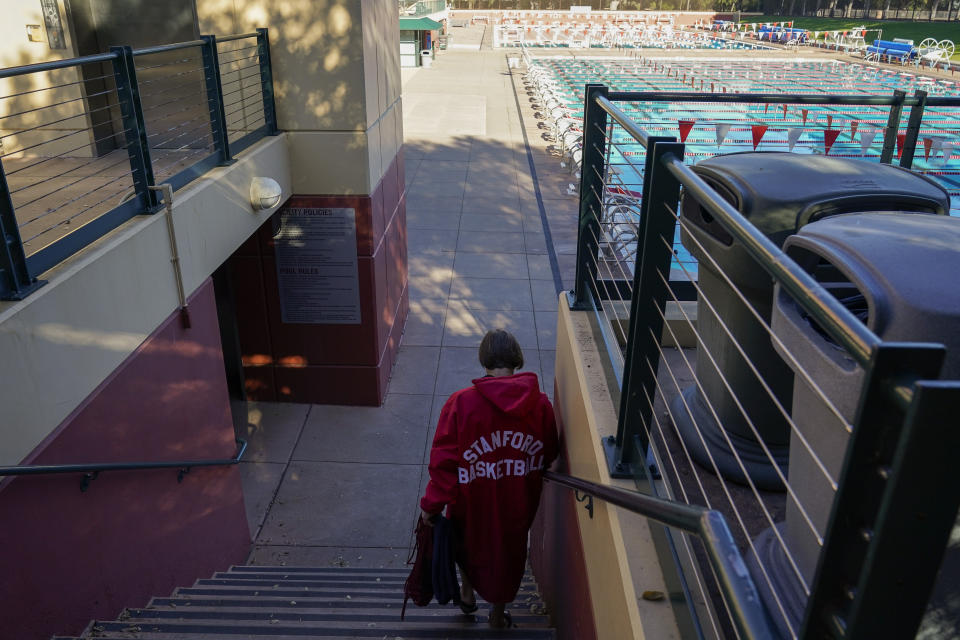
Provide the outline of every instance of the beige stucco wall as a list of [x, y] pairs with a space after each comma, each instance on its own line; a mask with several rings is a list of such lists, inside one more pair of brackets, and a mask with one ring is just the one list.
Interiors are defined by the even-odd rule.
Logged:
[[[163, 214], [137, 217], [40, 277], [50, 282], [21, 302], [0, 302], [0, 362], [8, 363], [0, 390], [0, 406], [4, 406], [4, 417], [0, 424], [0, 465], [18, 463], [39, 444], [169, 316], [176, 311], [178, 305], [166, 224]], [[262, 141], [237, 156], [237, 162], [229, 167], [217, 168], [174, 195], [174, 218], [186, 292], [188, 296], [244, 241], [267, 220], [273, 210], [254, 212], [249, 204], [249, 186], [253, 176], [270, 176], [280, 183], [285, 198], [291, 194], [288, 142], [285, 134]]]
[[[90, 157], [88, 123], [79, 85], [75, 83], [81, 78], [76, 67], [49, 72], [37, 73], [11, 78], [0, 79], [0, 96], [17, 96], [0, 100], [0, 155], [22, 156], [18, 149], [24, 149], [27, 155], [56, 155], [64, 153], [77, 157]], [[46, 40], [39, 42], [29, 42], [26, 25], [41, 25], [40, 33], [46, 38], [40, 2], [26, 2], [22, 0], [0, 0], [0, 67], [11, 67], [76, 57], [77, 53], [69, 27], [69, 19], [62, 0], [58, 2], [63, 29], [66, 49], [51, 49]]]
[[402, 144], [400, 100], [399, 37], [396, 2], [391, 0], [197, 0], [201, 32], [223, 34], [245, 32], [264, 26], [269, 30], [279, 126], [289, 133], [292, 163], [295, 168], [293, 189], [296, 193], [349, 194], [371, 194]]
[[[626, 638], [667, 640], [681, 637], [667, 601], [649, 602], [638, 598], [638, 589], [666, 591], [648, 522], [645, 518], [595, 499], [593, 519], [582, 507], [576, 511], [582, 541], [594, 619], [598, 638]], [[570, 474], [597, 483], [635, 491], [632, 481], [610, 479], [601, 443], [602, 438], [616, 433], [617, 415], [608, 388], [601, 354], [595, 339], [588, 312], [571, 312], [565, 298], [561, 295], [558, 311], [555, 408], [562, 422]]]

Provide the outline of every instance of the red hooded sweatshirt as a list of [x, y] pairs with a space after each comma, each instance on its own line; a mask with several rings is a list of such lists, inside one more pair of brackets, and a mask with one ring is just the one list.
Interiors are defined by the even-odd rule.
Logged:
[[430, 478], [420, 508], [429, 513], [438, 513], [448, 504], [447, 515], [457, 524], [462, 536], [464, 569], [477, 592], [490, 603], [510, 603], [515, 597], [525, 570], [528, 532], [536, 513], [541, 493], [542, 473], [557, 456], [558, 439], [553, 409], [546, 395], [540, 392], [536, 374], [527, 372], [510, 376], [488, 377], [473, 380], [473, 386], [454, 393], [442, 408], [431, 453], [429, 468]]

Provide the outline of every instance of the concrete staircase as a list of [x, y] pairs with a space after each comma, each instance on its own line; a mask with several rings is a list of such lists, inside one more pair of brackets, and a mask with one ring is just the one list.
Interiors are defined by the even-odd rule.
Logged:
[[381, 638], [411, 640], [419, 638], [465, 638], [554, 639], [555, 633], [549, 624], [536, 584], [528, 572], [515, 601], [507, 606], [517, 627], [503, 630], [492, 630], [487, 623], [488, 605], [481, 603], [477, 615], [465, 616], [456, 605], [417, 607], [408, 602], [405, 621], [399, 621], [407, 569], [325, 568], [240, 566], [196, 582], [194, 586], [175, 590], [171, 596], [153, 598], [146, 608], [127, 608], [116, 621], [92, 621], [80, 637], [107, 639], [195, 640], [241, 638], [245, 640], [293, 638]]

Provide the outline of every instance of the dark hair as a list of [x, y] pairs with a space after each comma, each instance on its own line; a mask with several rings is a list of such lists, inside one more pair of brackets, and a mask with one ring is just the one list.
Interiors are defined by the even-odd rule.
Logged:
[[502, 329], [494, 329], [487, 332], [481, 342], [479, 349], [479, 361], [485, 369], [495, 369], [499, 368], [518, 369], [523, 367], [524, 361], [521, 348], [515, 337], [510, 333]]

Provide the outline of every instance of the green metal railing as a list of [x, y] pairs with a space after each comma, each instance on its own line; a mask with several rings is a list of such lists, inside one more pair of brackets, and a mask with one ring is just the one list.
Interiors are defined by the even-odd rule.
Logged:
[[142, 462], [79, 463], [48, 465], [26, 465], [0, 466], [0, 477], [13, 476], [26, 476], [81, 473], [80, 492], [86, 492], [91, 482], [97, 478], [101, 472], [114, 471], [134, 471], [164, 469], [178, 469], [177, 481], [182, 482], [183, 478], [194, 468], [235, 465], [240, 462], [247, 448], [247, 440], [238, 438], [236, 451], [232, 458]]
[[430, 15], [444, 11], [447, 7], [446, 0], [420, 0], [410, 5], [401, 8], [401, 15], [407, 17], [417, 17]]
[[[677, 299], [664, 275], [669, 273], [681, 195], [696, 202], [797, 304], [866, 373], [814, 577], [811, 581], [801, 624], [790, 636], [809, 640], [825, 638], [913, 638], [926, 609], [960, 504], [960, 486], [945, 479], [952, 477], [954, 451], [960, 450], [960, 430], [945, 426], [955, 424], [955, 408], [960, 405], [960, 380], [938, 380], [947, 349], [941, 344], [886, 343], [684, 163], [684, 145], [671, 138], [650, 136], [615, 103], [639, 100], [748, 103], [865, 104], [890, 106], [888, 137], [897, 131], [902, 106], [912, 107], [901, 166], [909, 167], [924, 106], [960, 106], [960, 99], [929, 98], [920, 93], [910, 99], [900, 92], [891, 97], [617, 93], [599, 85], [587, 85], [584, 113], [583, 169], [581, 174], [578, 251], [575, 289], [570, 294], [571, 308], [598, 313], [599, 324], [611, 324], [599, 312], [606, 303], [597, 265], [610, 259], [601, 241], [612, 127], [617, 127], [645, 149], [635, 263], [622, 303], [630, 307], [624, 347], [607, 344], [608, 352], [623, 352], [618, 374], [620, 404], [617, 437], [604, 441], [611, 474], [654, 486], [659, 479], [649, 457], [658, 444], [649, 437], [658, 421], [653, 400], [663, 394], [660, 380], [667, 301]], [[746, 627], [740, 594], [724, 600], [735, 628]], [[711, 565], [721, 585], [730, 579], [730, 568], [715, 564]], [[883, 159], [889, 163], [896, 140], [885, 144]], [[600, 334], [609, 343], [610, 331]]]
[[233, 163], [233, 155], [265, 136], [277, 134], [268, 31], [260, 28], [254, 32], [221, 37], [207, 35], [198, 40], [133, 50], [130, 46], [113, 46], [108, 53], [1, 69], [0, 77], [26, 89], [0, 96], [4, 109], [0, 124], [0, 238], [0, 300], [21, 300], [43, 284], [38, 276], [136, 215], [156, 213], [162, 207], [156, 185], [161, 182], [180, 188], [212, 168]]

